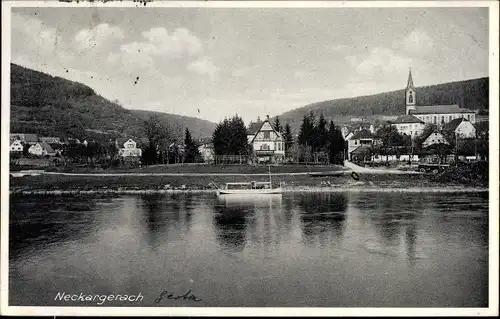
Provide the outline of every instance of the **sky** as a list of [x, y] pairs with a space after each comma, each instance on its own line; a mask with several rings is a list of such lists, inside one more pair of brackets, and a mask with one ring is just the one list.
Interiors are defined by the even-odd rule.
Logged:
[[117, 100], [125, 108], [157, 111], [197, 117], [215, 122], [237, 114], [247, 122], [268, 115], [272, 116], [319, 101], [372, 94], [401, 89], [406, 86], [410, 66], [415, 87], [488, 76], [488, 8], [182, 8], [127, 8], [82, 7], [76, 8], [13, 8], [11, 19], [11, 59], [13, 63], [86, 84], [108, 99]]

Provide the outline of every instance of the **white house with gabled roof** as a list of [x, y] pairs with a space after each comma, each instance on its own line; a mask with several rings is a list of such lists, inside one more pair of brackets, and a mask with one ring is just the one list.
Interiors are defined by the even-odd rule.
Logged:
[[10, 146], [10, 152], [23, 152], [24, 148], [20, 140], [16, 140], [12, 142]]
[[116, 141], [116, 145], [118, 149], [118, 155], [124, 157], [141, 157], [142, 155], [142, 149], [137, 147], [137, 143], [134, 139], [128, 138], [118, 138]]
[[425, 127], [425, 123], [421, 120], [413, 115], [409, 114], [405, 115], [401, 115], [391, 124], [395, 126], [399, 133], [403, 135], [407, 135], [413, 137], [419, 136], [423, 131]]
[[285, 156], [285, 144], [281, 133], [277, 131], [269, 121], [269, 116], [267, 116], [265, 121], [261, 121], [259, 119], [255, 122], [250, 123], [247, 134], [248, 141], [253, 147], [254, 152], [259, 162], [281, 162]]

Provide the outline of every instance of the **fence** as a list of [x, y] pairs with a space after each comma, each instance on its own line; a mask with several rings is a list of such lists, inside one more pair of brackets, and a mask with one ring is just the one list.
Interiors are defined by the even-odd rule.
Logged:
[[216, 165], [219, 164], [245, 164], [252, 163], [253, 161], [253, 157], [248, 155], [215, 155], [214, 158], [214, 162]]

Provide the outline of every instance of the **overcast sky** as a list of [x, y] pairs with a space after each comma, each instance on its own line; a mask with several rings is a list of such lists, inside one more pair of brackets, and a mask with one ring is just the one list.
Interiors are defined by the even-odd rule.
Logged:
[[405, 88], [409, 67], [411, 67], [415, 86], [419, 86], [488, 76], [488, 9], [462, 8], [449, 9], [435, 8], [323, 8], [319, 9], [199, 8], [12, 8], [12, 62], [89, 85], [99, 94], [112, 100], [116, 99], [126, 108], [143, 109], [194, 116], [216, 122], [237, 113], [247, 122], [257, 117], [272, 116], [317, 101], [370, 94]]

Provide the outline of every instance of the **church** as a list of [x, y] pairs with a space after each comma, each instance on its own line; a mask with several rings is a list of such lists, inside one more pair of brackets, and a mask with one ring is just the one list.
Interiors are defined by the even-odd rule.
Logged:
[[421, 106], [417, 105], [417, 94], [413, 82], [411, 70], [410, 69], [407, 85], [405, 92], [406, 98], [406, 115], [412, 115], [425, 124], [434, 124], [441, 128], [447, 123], [458, 118], [463, 118], [469, 121], [473, 124], [475, 123], [475, 112], [469, 109], [463, 108], [456, 104], [450, 105], [443, 105]]

